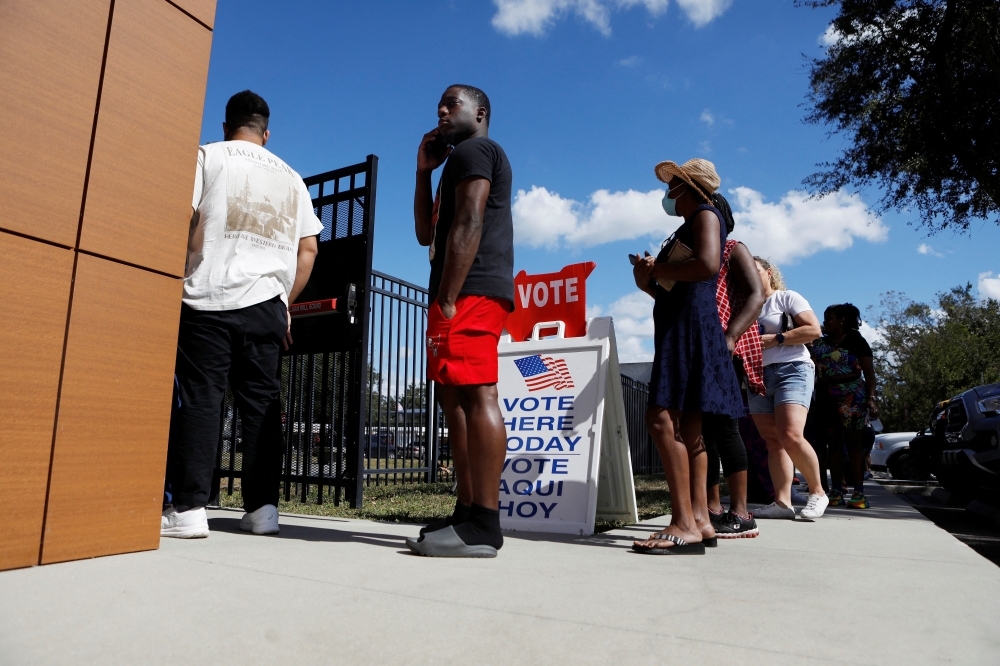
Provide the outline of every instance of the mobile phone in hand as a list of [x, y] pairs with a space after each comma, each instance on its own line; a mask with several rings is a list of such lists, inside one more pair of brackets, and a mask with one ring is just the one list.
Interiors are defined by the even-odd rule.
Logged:
[[449, 146], [445, 139], [439, 134], [435, 139], [427, 144], [428, 150], [429, 152], [434, 158], [439, 159], [443, 158]]

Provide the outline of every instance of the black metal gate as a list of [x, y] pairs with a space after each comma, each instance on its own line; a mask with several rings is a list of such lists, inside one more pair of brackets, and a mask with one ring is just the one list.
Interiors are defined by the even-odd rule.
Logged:
[[[319, 249], [310, 279], [296, 303], [337, 301], [337, 309], [311, 316], [293, 317], [292, 328], [293, 346], [282, 360], [281, 377], [285, 450], [281, 478], [286, 501], [294, 493], [306, 501], [315, 488], [317, 502], [323, 502], [326, 490], [337, 504], [345, 498], [353, 508], [361, 505], [364, 463], [359, 442], [364, 441], [368, 384], [366, 380], [377, 172], [378, 158], [370, 154], [365, 162], [303, 179], [313, 197], [314, 209], [325, 226], [318, 240]], [[239, 412], [228, 389], [216, 467], [219, 480], [226, 479], [228, 493], [234, 492], [234, 480], [241, 477], [241, 440]]]

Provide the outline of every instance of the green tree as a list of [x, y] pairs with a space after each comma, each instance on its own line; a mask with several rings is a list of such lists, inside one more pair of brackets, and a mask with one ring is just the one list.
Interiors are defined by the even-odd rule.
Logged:
[[832, 40], [823, 57], [811, 61], [808, 123], [830, 125], [832, 134], [844, 134], [850, 141], [836, 161], [818, 165], [822, 170], [804, 180], [815, 193], [823, 195], [846, 187], [878, 186], [884, 193], [878, 211], [918, 209], [921, 222], [931, 233], [947, 228], [967, 230], [972, 221], [991, 219], [1000, 223], [1000, 63], [1000, 3], [995, 0], [797, 0], [797, 5], [839, 8], [828, 35]]
[[883, 336], [873, 344], [876, 374], [878, 378], [882, 421], [888, 430], [915, 430], [924, 426], [934, 405], [972, 387], [1000, 381], [1000, 303], [991, 299], [981, 303], [973, 297], [971, 283], [938, 295], [937, 309], [926, 304], [913, 302], [897, 291], [883, 294], [879, 307], [873, 312], [876, 325]]

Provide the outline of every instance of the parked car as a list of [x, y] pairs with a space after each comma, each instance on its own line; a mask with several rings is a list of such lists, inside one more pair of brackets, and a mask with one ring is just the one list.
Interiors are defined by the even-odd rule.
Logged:
[[927, 464], [943, 487], [954, 493], [974, 496], [984, 494], [994, 496], [1000, 491], [1000, 383], [973, 388], [936, 407], [932, 415], [930, 427], [912, 441], [910, 446], [922, 464]]
[[396, 453], [395, 438], [389, 433], [384, 432], [380, 433], [371, 433], [366, 437], [365, 456], [372, 458], [381, 458], [394, 459]]
[[928, 472], [918, 464], [910, 452], [909, 446], [910, 442], [918, 433], [914, 432], [898, 432], [896, 433], [884, 433], [877, 435], [871, 453], [871, 468], [875, 471], [888, 471], [894, 479], [925, 480], [928, 476]]
[[945, 400], [939, 403], [933, 408], [927, 426], [919, 431], [909, 444], [910, 455], [922, 473], [933, 474], [941, 482], [939, 466], [940, 454], [947, 446], [944, 434], [947, 423], [947, 408], [949, 401]]

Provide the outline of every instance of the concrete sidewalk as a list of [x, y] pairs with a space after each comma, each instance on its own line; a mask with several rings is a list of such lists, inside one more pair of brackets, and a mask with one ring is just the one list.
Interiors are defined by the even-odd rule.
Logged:
[[238, 531], [239, 511], [211, 511], [212, 536], [206, 540], [162, 540], [160, 550], [0, 573], [0, 664], [391, 663], [395, 664], [606, 663], [847, 663], [851, 664], [996, 663], [1000, 660], [1000, 569], [876, 485], [869, 490], [875, 509], [859, 512], [838, 509], [817, 521], [762, 521], [760, 538], [725, 541], [702, 557], [646, 557], [629, 552], [631, 540], [667, 523], [664, 518], [589, 538], [511, 534], [495, 560], [437, 560], [410, 556], [402, 542], [417, 526], [283, 515], [281, 537], [255, 537]]

